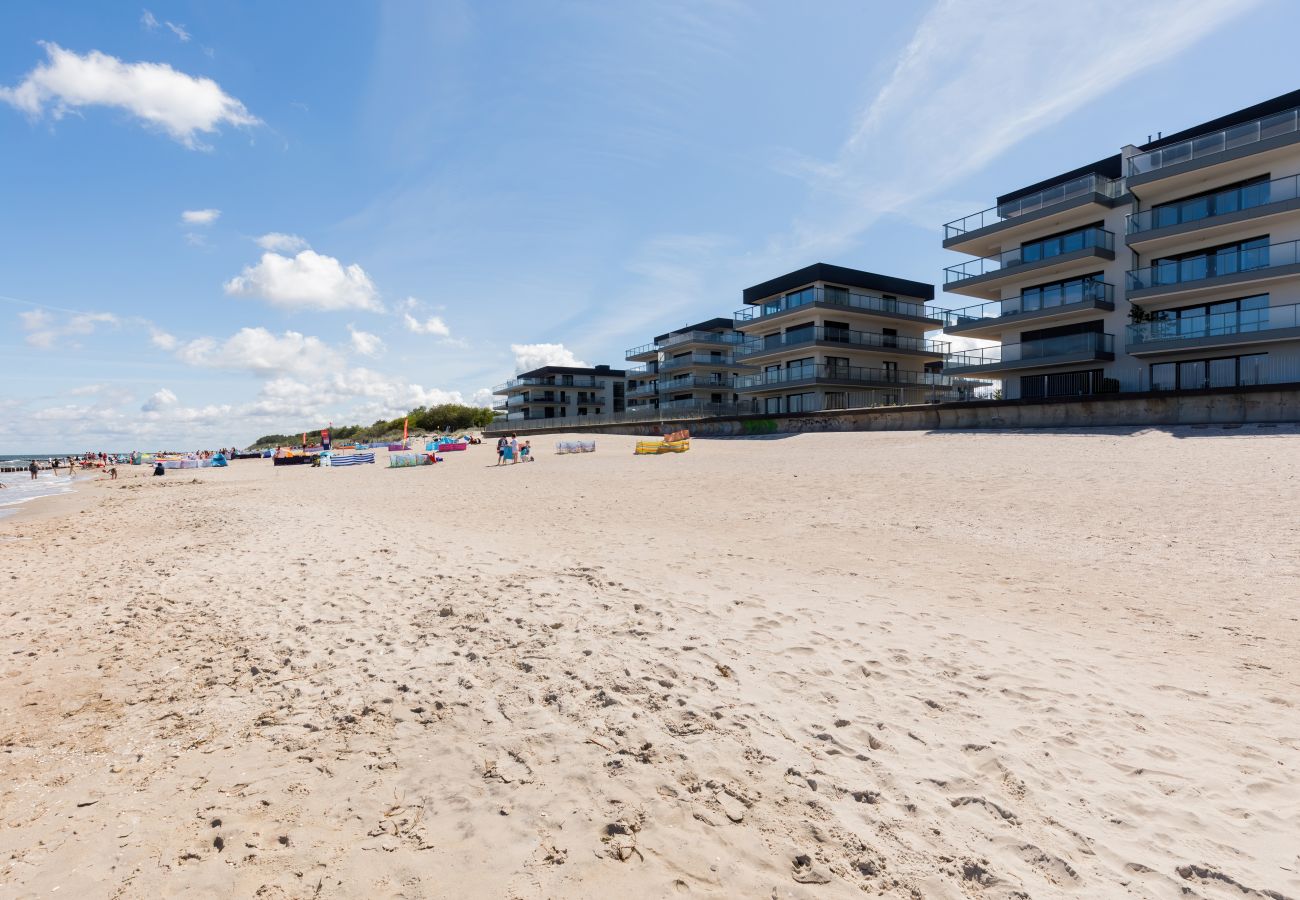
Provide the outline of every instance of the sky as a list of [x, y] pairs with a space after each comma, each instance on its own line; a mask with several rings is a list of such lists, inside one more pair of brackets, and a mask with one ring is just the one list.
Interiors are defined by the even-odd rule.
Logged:
[[[666, 330], [740, 309], [742, 288], [818, 261], [935, 283], [963, 257], [941, 248], [942, 223], [993, 205], [997, 195], [1296, 88], [1293, 45], [1300, 8], [1286, 0], [1086, 0], [1068, 5], [1022, 0], [759, 2], [720, 0], [500, 2], [88, 2], [0, 4], [0, 453], [243, 446], [263, 434], [373, 421], [437, 402], [491, 403], [491, 387], [536, 364], [623, 364], [623, 352]], [[938, 293], [937, 305], [958, 308], [970, 300]]]

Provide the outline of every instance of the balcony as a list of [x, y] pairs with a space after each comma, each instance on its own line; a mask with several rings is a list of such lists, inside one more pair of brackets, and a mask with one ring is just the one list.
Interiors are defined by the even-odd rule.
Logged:
[[1157, 320], [1129, 325], [1126, 330], [1126, 351], [1134, 356], [1217, 348], [1300, 339], [1300, 304], [1287, 305]]
[[1190, 139], [1129, 157], [1127, 161], [1128, 183], [1133, 186], [1198, 170], [1287, 146], [1300, 142], [1300, 110], [1292, 109], [1218, 131], [1197, 136]]
[[1093, 361], [1114, 359], [1114, 336], [1106, 333], [1086, 333], [963, 351], [950, 356], [944, 368], [947, 374], [969, 374], [1039, 368]]
[[969, 243], [996, 236], [1004, 238], [1014, 226], [1036, 224], [1040, 233], [1047, 229], [1044, 220], [1055, 214], [1096, 204], [1109, 208], [1124, 191], [1124, 181], [1093, 173], [1051, 186], [1040, 191], [944, 224], [944, 248], [970, 252]]
[[628, 388], [626, 392], [627, 398], [652, 397], [658, 395], [658, 387], [656, 382], [650, 382], [645, 384], [641, 384], [634, 388]]
[[662, 372], [694, 366], [709, 366], [717, 368], [733, 368], [737, 365], [735, 359], [731, 355], [716, 356], [706, 353], [690, 353], [678, 357], [664, 358], [659, 365], [659, 371]]
[[1127, 275], [1127, 296], [1130, 301], [1207, 293], [1228, 286], [1271, 280], [1300, 275], [1300, 241], [1291, 241], [1260, 247], [1218, 252], [1164, 263], [1129, 271]]
[[597, 387], [596, 378], [589, 376], [531, 376], [511, 379], [492, 389], [494, 394], [503, 394], [511, 391], [533, 386], [554, 387]]
[[722, 380], [715, 380], [710, 378], [696, 377], [686, 377], [684, 378], [662, 380], [658, 381], [658, 393], [662, 394], [693, 390], [732, 391], [732, 379]]
[[994, 336], [1003, 330], [1024, 323], [1070, 316], [1074, 314], [1114, 310], [1114, 286], [1102, 281], [1077, 280], [1060, 286], [1035, 292], [1031, 295], [984, 303], [948, 312], [944, 333], [978, 337]]
[[1081, 261], [1114, 260], [1114, 233], [1101, 228], [1085, 228], [1048, 241], [1035, 241], [993, 256], [977, 258], [945, 269], [945, 290], [955, 293], [965, 293], [994, 299], [1001, 286], [1010, 279], [1030, 276], [1047, 277]]
[[658, 344], [659, 349], [664, 349], [685, 344], [733, 345], [744, 341], [744, 336], [735, 332], [722, 332], [691, 331], [670, 335]]
[[818, 364], [804, 365], [737, 377], [736, 388], [738, 392], [750, 392], [780, 390], [790, 386], [821, 384], [844, 385], [865, 385], [878, 387], [907, 386], [952, 387], [952, 379], [946, 375], [925, 372], [901, 371], [897, 369]]
[[859, 293], [842, 288], [828, 287], [815, 287], [802, 290], [746, 307], [735, 312], [734, 317], [737, 322], [746, 324], [764, 322], [795, 311], [821, 309], [834, 312], [855, 311], [870, 315], [908, 320], [938, 327], [941, 323], [939, 317], [941, 310], [919, 303]]
[[1193, 233], [1200, 237], [1232, 225], [1251, 222], [1276, 215], [1300, 210], [1300, 176], [1290, 176], [1269, 181], [1253, 183], [1177, 202], [1163, 204], [1155, 208], [1130, 215], [1126, 227], [1126, 243], [1132, 246]]
[[651, 343], [630, 349], [625, 352], [625, 360], [632, 361], [646, 361], [653, 360], [657, 358], [659, 346], [655, 343]]
[[788, 331], [783, 334], [770, 336], [748, 341], [736, 349], [736, 358], [749, 361], [762, 356], [781, 353], [788, 349], [812, 346], [826, 346], [842, 349], [854, 349], [892, 354], [911, 354], [942, 358], [948, 351], [949, 344], [920, 338], [865, 332], [832, 327], [811, 326]]

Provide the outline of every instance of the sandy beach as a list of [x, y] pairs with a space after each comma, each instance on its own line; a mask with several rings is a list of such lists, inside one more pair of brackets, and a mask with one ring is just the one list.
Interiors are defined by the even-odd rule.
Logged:
[[7, 897], [559, 897], [1300, 898], [1300, 432], [1284, 426], [1107, 432], [822, 434], [773, 439], [697, 441], [686, 455], [633, 458], [634, 437], [598, 436], [596, 454], [552, 456], [554, 436], [535, 439], [539, 461], [496, 471], [490, 441], [428, 468], [275, 469], [264, 459], [149, 479], [143, 467], [28, 506], [0, 526], [0, 895]]

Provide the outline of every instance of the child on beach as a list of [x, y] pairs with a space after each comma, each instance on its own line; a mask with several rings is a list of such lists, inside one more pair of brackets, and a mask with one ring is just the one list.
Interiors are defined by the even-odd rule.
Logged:
[[523, 459], [528, 462], [535, 461], [531, 453], [531, 440], [525, 440], [522, 450]]
[[517, 438], [517, 436], [512, 434], [510, 437], [508, 448], [508, 458], [511, 458], [512, 464], [519, 462], [519, 444]]
[[498, 439], [497, 446], [498, 460], [497, 465], [499, 466], [503, 464], [504, 460], [504, 455], [506, 444], [506, 438], [503, 436]]

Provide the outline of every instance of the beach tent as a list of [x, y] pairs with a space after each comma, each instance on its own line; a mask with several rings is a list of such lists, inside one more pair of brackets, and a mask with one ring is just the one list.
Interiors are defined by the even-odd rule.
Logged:
[[214, 467], [226, 467], [228, 464], [226, 457], [220, 453], [216, 453], [211, 459], [211, 465]]

